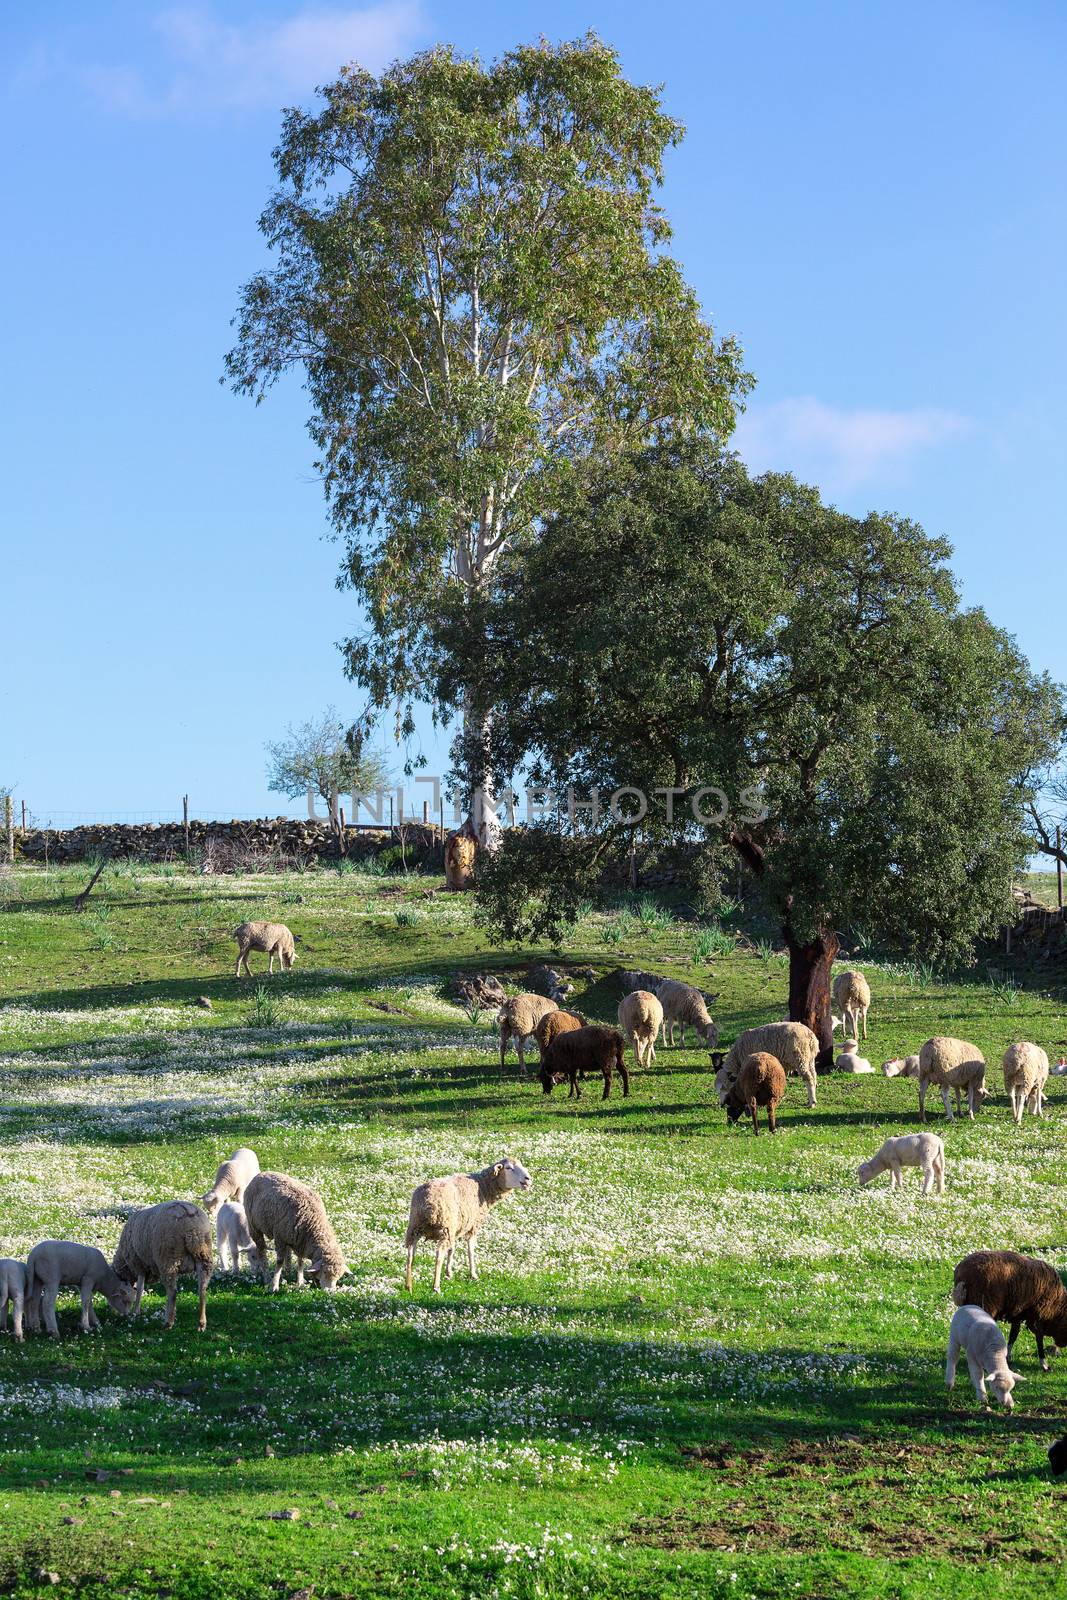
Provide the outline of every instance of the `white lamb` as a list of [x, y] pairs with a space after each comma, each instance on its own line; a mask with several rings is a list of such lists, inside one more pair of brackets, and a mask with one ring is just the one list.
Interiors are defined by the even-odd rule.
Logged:
[[858, 1041], [854, 1039], [844, 1039], [842, 1043], [842, 1048], [835, 1060], [835, 1068], [841, 1071], [856, 1074], [866, 1074], [873, 1073], [874, 1069], [870, 1061], [858, 1055]]
[[520, 1161], [507, 1157], [478, 1172], [430, 1180], [418, 1186], [412, 1194], [405, 1241], [406, 1255], [405, 1286], [410, 1293], [413, 1289], [413, 1259], [417, 1242], [424, 1238], [436, 1242], [436, 1252], [433, 1291], [440, 1294], [442, 1266], [450, 1279], [453, 1274], [453, 1257], [457, 1240], [466, 1242], [470, 1276], [476, 1280], [475, 1239], [491, 1208], [513, 1190], [530, 1190], [533, 1181]]
[[1012, 1391], [1016, 1383], [1023, 1381], [1022, 1376], [1012, 1371], [1009, 1365], [1006, 1340], [992, 1316], [981, 1307], [973, 1304], [965, 1304], [956, 1310], [951, 1320], [946, 1367], [946, 1385], [950, 1390], [954, 1387], [957, 1363], [961, 1351], [965, 1354], [972, 1382], [977, 1396], [983, 1403], [984, 1409], [989, 1409], [987, 1382], [1002, 1405], [1009, 1411], [1014, 1409]]
[[1044, 1090], [1049, 1074], [1049, 1062], [1047, 1052], [1033, 1043], [1019, 1042], [1011, 1045], [1004, 1053], [1002, 1067], [1005, 1087], [1010, 1095], [1013, 1119], [1017, 1125], [1021, 1124], [1025, 1109], [1037, 1116], [1042, 1116]]
[[718, 1030], [711, 1018], [703, 995], [695, 987], [673, 979], [662, 979], [656, 992], [663, 1012], [662, 1035], [664, 1044], [674, 1046], [674, 1025], [679, 1024], [681, 1047], [685, 1046], [685, 1028], [687, 1023], [692, 1025], [697, 1036], [709, 1049], [714, 1049], [718, 1041]]
[[27, 1268], [24, 1262], [10, 1258], [0, 1258], [0, 1331], [6, 1332], [7, 1326], [9, 1301], [12, 1309], [13, 1331], [16, 1341], [23, 1342], [23, 1318], [27, 1288]]
[[241, 1271], [241, 1254], [248, 1255], [248, 1265], [254, 1270], [260, 1266], [259, 1254], [248, 1229], [246, 1214], [242, 1204], [235, 1201], [226, 1201], [219, 1207], [216, 1217], [216, 1246], [220, 1267], [224, 1270]]
[[248, 1147], [240, 1147], [218, 1167], [212, 1188], [200, 1200], [201, 1207], [211, 1216], [224, 1201], [229, 1200], [241, 1203], [246, 1187], [260, 1171], [260, 1164], [255, 1151]]
[[882, 1069], [884, 1076], [918, 1079], [920, 1062], [918, 1054], [914, 1054], [903, 1058], [894, 1058], [884, 1063]]
[[860, 1165], [858, 1175], [860, 1185], [865, 1186], [887, 1169], [891, 1176], [891, 1189], [902, 1188], [902, 1167], [915, 1166], [922, 1169], [921, 1194], [928, 1195], [936, 1185], [938, 1193], [944, 1192], [945, 1178], [945, 1159], [943, 1142], [938, 1136], [925, 1133], [888, 1138], [874, 1156]]

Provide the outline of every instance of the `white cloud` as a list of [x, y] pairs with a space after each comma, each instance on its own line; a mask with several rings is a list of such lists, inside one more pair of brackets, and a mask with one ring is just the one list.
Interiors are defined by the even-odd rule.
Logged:
[[151, 70], [122, 64], [80, 64], [75, 74], [99, 101], [115, 112], [136, 117], [223, 109], [274, 108], [307, 97], [316, 86], [336, 77], [341, 66], [352, 61], [378, 72], [419, 37], [425, 26], [419, 0], [383, 0], [378, 4], [362, 7], [307, 7], [282, 20], [229, 22], [207, 8], [175, 8], [156, 14], [151, 23], [160, 45], [153, 47]]
[[955, 412], [926, 406], [908, 410], [847, 409], [828, 405], [812, 397], [797, 397], [752, 407], [742, 416], [732, 442], [752, 471], [788, 470], [830, 494], [846, 494], [880, 477], [902, 473], [919, 453], [963, 436], [973, 428], [969, 419]]

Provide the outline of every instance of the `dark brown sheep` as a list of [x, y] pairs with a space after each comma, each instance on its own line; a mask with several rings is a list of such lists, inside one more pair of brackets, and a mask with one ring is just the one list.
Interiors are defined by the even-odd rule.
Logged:
[[731, 1123], [737, 1122], [746, 1110], [751, 1114], [754, 1130], [757, 1136], [760, 1132], [757, 1107], [766, 1106], [770, 1133], [776, 1133], [776, 1109], [784, 1096], [786, 1088], [786, 1073], [780, 1062], [767, 1052], [757, 1052], [748, 1056], [742, 1064], [738, 1077], [730, 1088], [725, 1102], [728, 1118]]
[[1009, 1363], [1021, 1326], [1025, 1325], [1035, 1336], [1039, 1360], [1043, 1370], [1049, 1370], [1043, 1343], [1046, 1334], [1057, 1346], [1067, 1345], [1067, 1290], [1055, 1269], [1047, 1262], [1008, 1250], [983, 1250], [966, 1255], [955, 1267], [952, 1298], [956, 1305], [972, 1304], [980, 1306], [995, 1319], [1010, 1323], [1008, 1346]]
[[604, 1081], [603, 1100], [609, 1097], [613, 1073], [617, 1067], [622, 1079], [624, 1096], [629, 1095], [629, 1079], [624, 1057], [624, 1040], [620, 1030], [604, 1025], [591, 1025], [558, 1034], [542, 1058], [540, 1077], [544, 1093], [550, 1094], [554, 1084], [567, 1079], [570, 1084], [568, 1098], [581, 1096], [578, 1078], [589, 1073], [602, 1073]]
[[575, 1014], [560, 1010], [547, 1012], [537, 1024], [534, 1030], [534, 1035], [542, 1058], [550, 1045], [557, 1036], [568, 1031], [573, 1031], [586, 1026], [585, 1019]]

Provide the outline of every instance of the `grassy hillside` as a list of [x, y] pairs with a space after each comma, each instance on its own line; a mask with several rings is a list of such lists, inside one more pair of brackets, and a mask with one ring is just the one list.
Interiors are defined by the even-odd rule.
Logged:
[[[430, 882], [327, 873], [220, 880], [134, 867], [109, 871], [81, 916], [70, 907], [85, 870], [26, 871], [0, 881], [0, 1250], [22, 1256], [42, 1236], [73, 1237], [111, 1249], [130, 1206], [204, 1191], [220, 1158], [240, 1142], [320, 1189], [352, 1267], [335, 1296], [289, 1286], [276, 1298], [246, 1277], [217, 1275], [209, 1294], [207, 1335], [195, 1334], [195, 1294], [179, 1296], [177, 1331], [165, 1334], [158, 1290], [137, 1324], [101, 1311], [103, 1334], [80, 1338], [73, 1294], [61, 1302], [62, 1341], [0, 1339], [0, 1586], [16, 1593], [171, 1596], [679, 1596], [1052, 1596], [1062, 1593], [1067, 1491], [1048, 1477], [1045, 1449], [1067, 1426], [1067, 1357], [1043, 1376], [1024, 1332], [1015, 1416], [982, 1415], [964, 1374], [947, 1396], [942, 1375], [953, 1261], [977, 1246], [1016, 1246], [1067, 1264], [1066, 1078], [1052, 1079], [1048, 1117], [1012, 1127], [998, 1063], [1008, 1041], [1031, 1037], [1058, 1056], [1067, 1038], [1061, 997], [984, 982], [938, 986], [925, 971], [865, 965], [874, 992], [868, 1053], [876, 1065], [936, 1032], [963, 1034], [986, 1052], [994, 1098], [975, 1124], [945, 1124], [949, 1192], [940, 1200], [855, 1186], [855, 1166], [889, 1134], [917, 1127], [915, 1085], [879, 1078], [823, 1078], [815, 1111], [792, 1079], [777, 1140], [724, 1126], [704, 1054], [661, 1048], [655, 1067], [603, 1104], [592, 1084], [578, 1105], [497, 1064], [492, 1016], [470, 1016], [447, 1000], [441, 983], [457, 965], [490, 969], [521, 983], [532, 953], [487, 955], [464, 898], [433, 893]], [[586, 918], [559, 959], [578, 971], [575, 1003], [593, 1018], [614, 1021], [619, 964], [668, 971], [713, 992], [722, 1036], [784, 1013], [785, 965], [769, 952], [695, 958], [699, 930], [642, 907]], [[460, 1267], [440, 1298], [430, 1295], [431, 1256], [420, 1255], [415, 1297], [400, 1290], [407, 1195], [427, 1175], [480, 1166], [507, 1152], [525, 1161], [536, 1186], [497, 1209], [480, 1239], [480, 1281]], [[302, 939], [296, 971], [271, 983], [234, 979], [230, 929], [246, 916], [284, 919]]]

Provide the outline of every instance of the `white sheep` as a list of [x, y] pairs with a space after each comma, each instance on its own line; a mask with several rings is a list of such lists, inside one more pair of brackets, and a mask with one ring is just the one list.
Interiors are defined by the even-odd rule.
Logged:
[[918, 1053], [902, 1058], [894, 1058], [883, 1063], [882, 1071], [885, 1076], [918, 1079], [920, 1063]]
[[27, 1267], [24, 1262], [10, 1258], [0, 1258], [0, 1330], [6, 1333], [8, 1318], [8, 1305], [11, 1305], [14, 1338], [19, 1342], [23, 1341], [23, 1320], [27, 1289]]
[[[320, 1197], [306, 1185], [289, 1175], [262, 1171], [252, 1179], [246, 1190], [244, 1203], [248, 1229], [259, 1257], [265, 1283], [269, 1279], [271, 1292], [279, 1292], [283, 1274], [295, 1256], [298, 1288], [304, 1284], [303, 1261], [310, 1261], [309, 1271], [324, 1291], [332, 1292], [346, 1268], [345, 1259]], [[268, 1239], [274, 1242], [277, 1256], [276, 1268], [271, 1278], [266, 1245]]]
[[858, 1038], [862, 1026], [862, 1038], [867, 1038], [867, 1015], [871, 1000], [871, 991], [863, 974], [855, 970], [845, 970], [838, 974], [833, 981], [832, 996], [834, 1005], [841, 1013], [845, 1032]]
[[1010, 1412], [1014, 1407], [1012, 1389], [1023, 1377], [1010, 1369], [1006, 1341], [993, 1317], [978, 1305], [964, 1304], [955, 1311], [950, 1324], [946, 1369], [946, 1385], [950, 1390], [954, 1387], [957, 1363], [961, 1351], [965, 1354], [973, 1386], [985, 1409], [989, 1409], [987, 1382], [1002, 1405]]
[[955, 1090], [957, 1116], [960, 1112], [962, 1092], [967, 1092], [969, 1117], [972, 1121], [981, 1100], [988, 1097], [984, 1084], [986, 1067], [983, 1054], [970, 1042], [944, 1036], [936, 1036], [924, 1042], [919, 1053], [918, 1091], [920, 1119], [925, 1121], [925, 1099], [928, 1088], [933, 1084], [940, 1089], [947, 1118], [953, 1119], [950, 1101], [950, 1091]]
[[216, 1245], [220, 1268], [241, 1271], [241, 1254], [249, 1256], [248, 1264], [254, 1271], [260, 1265], [258, 1252], [249, 1232], [244, 1205], [235, 1201], [226, 1201], [219, 1207], [216, 1218]]
[[32, 1248], [27, 1259], [25, 1300], [27, 1324], [36, 1331], [40, 1328], [42, 1313], [46, 1331], [52, 1337], [58, 1337], [56, 1302], [60, 1286], [76, 1286], [80, 1289], [82, 1310], [79, 1324], [82, 1332], [88, 1333], [101, 1328], [92, 1303], [94, 1291], [103, 1294], [114, 1311], [129, 1316], [133, 1306], [133, 1291], [114, 1270], [99, 1249], [69, 1241], [45, 1240]]
[[692, 1025], [697, 1036], [709, 1049], [714, 1049], [718, 1041], [718, 1030], [711, 1018], [703, 995], [694, 986], [669, 978], [660, 981], [656, 993], [662, 1009], [662, 1035], [664, 1044], [674, 1046], [674, 1025], [679, 1024], [681, 1047], [685, 1046], [685, 1028], [687, 1023]]
[[248, 1147], [240, 1147], [218, 1166], [212, 1189], [202, 1196], [200, 1204], [211, 1217], [223, 1201], [230, 1200], [241, 1202], [246, 1186], [260, 1170], [260, 1164], [255, 1151]]
[[290, 970], [295, 961], [295, 941], [292, 933], [285, 924], [254, 921], [246, 921], [236, 927], [231, 935], [238, 943], [238, 955], [235, 974], [239, 979], [243, 962], [246, 975], [252, 976], [248, 961], [248, 953], [252, 950], [269, 954], [269, 974], [273, 974], [274, 958], [278, 957], [283, 971]]
[[649, 1067], [655, 1060], [655, 1043], [660, 1029], [664, 1024], [664, 1013], [662, 1005], [656, 995], [646, 990], [638, 990], [625, 996], [618, 1006], [618, 1018], [620, 1027], [629, 1040], [639, 1066]]
[[538, 1023], [547, 1013], [558, 1009], [557, 1003], [544, 996], [528, 992], [508, 999], [498, 1014], [500, 1050], [500, 1069], [504, 1069], [506, 1052], [509, 1041], [514, 1039], [521, 1069], [526, 1072], [524, 1053], [526, 1043], [534, 1035]]
[[858, 1041], [854, 1039], [844, 1039], [842, 1043], [842, 1048], [835, 1060], [835, 1068], [841, 1071], [856, 1074], [866, 1074], [873, 1073], [874, 1069], [870, 1061], [858, 1055]]
[[888, 1138], [874, 1156], [861, 1164], [858, 1169], [858, 1179], [861, 1186], [866, 1186], [887, 1169], [891, 1178], [890, 1189], [902, 1188], [902, 1168], [906, 1166], [920, 1167], [922, 1171], [921, 1193], [928, 1196], [936, 1186], [939, 1193], [944, 1192], [945, 1178], [945, 1156], [943, 1141], [933, 1134], [923, 1133]]
[[1008, 1047], [1002, 1059], [1002, 1066], [1005, 1088], [1010, 1094], [1013, 1119], [1017, 1125], [1021, 1124], [1025, 1108], [1040, 1117], [1042, 1113], [1044, 1092], [1050, 1070], [1047, 1052], [1033, 1043], [1017, 1042]]
[[159, 1280], [166, 1288], [165, 1328], [172, 1329], [175, 1321], [178, 1277], [187, 1274], [195, 1274], [198, 1290], [198, 1325], [200, 1332], [206, 1328], [206, 1291], [214, 1266], [209, 1217], [201, 1207], [190, 1201], [173, 1200], [141, 1208], [133, 1212], [124, 1224], [113, 1259], [113, 1265], [119, 1276], [135, 1286], [134, 1315], [139, 1311], [146, 1281]]
[[800, 1075], [806, 1084], [809, 1108], [816, 1105], [816, 1081], [815, 1064], [819, 1051], [818, 1035], [804, 1024], [793, 1022], [779, 1022], [745, 1030], [731, 1046], [715, 1079], [721, 1105], [725, 1105], [733, 1083], [748, 1056], [758, 1053], [767, 1053], [779, 1061], [785, 1071]]
[[519, 1161], [507, 1157], [480, 1171], [429, 1180], [418, 1186], [412, 1194], [405, 1240], [406, 1255], [405, 1286], [409, 1293], [413, 1291], [413, 1261], [416, 1244], [421, 1239], [433, 1240], [436, 1245], [433, 1291], [440, 1294], [442, 1266], [450, 1279], [453, 1274], [453, 1256], [457, 1241], [466, 1241], [469, 1273], [473, 1280], [478, 1276], [475, 1266], [475, 1239], [491, 1208], [514, 1189], [529, 1191], [533, 1180]]

